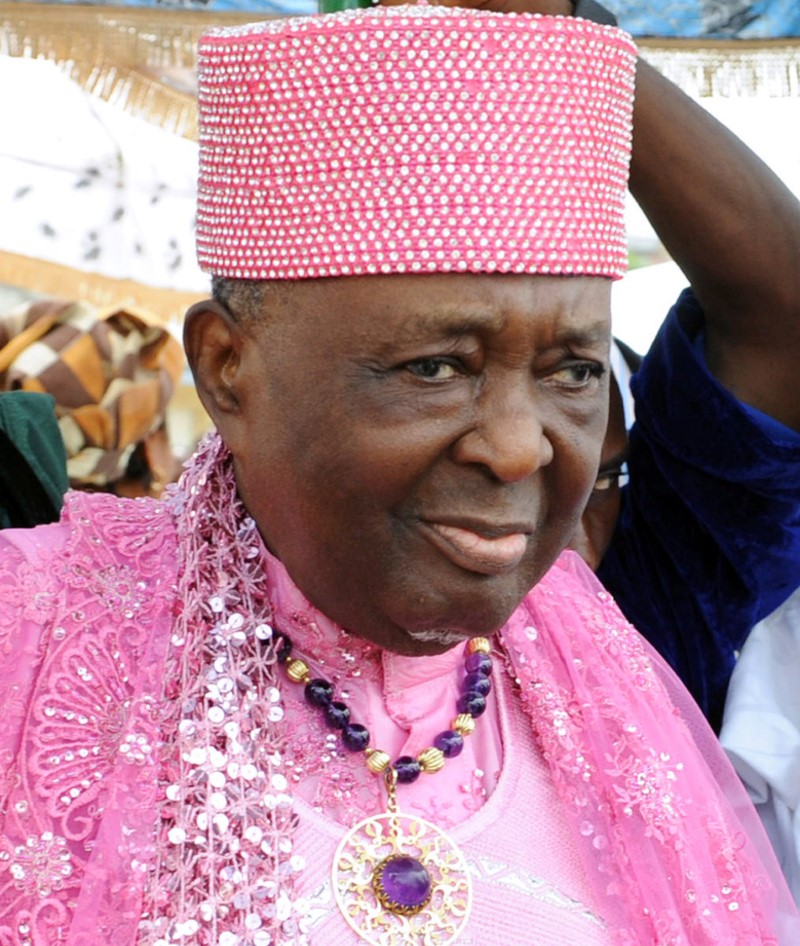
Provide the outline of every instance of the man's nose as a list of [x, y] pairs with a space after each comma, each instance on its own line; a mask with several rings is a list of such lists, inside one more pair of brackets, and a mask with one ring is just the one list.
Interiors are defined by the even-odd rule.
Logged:
[[498, 481], [513, 482], [524, 479], [551, 462], [553, 455], [552, 444], [544, 428], [536, 400], [534, 379], [529, 376], [517, 380], [512, 384], [487, 385], [479, 396], [478, 407], [474, 424], [454, 445], [453, 458], [461, 464], [479, 464], [488, 469]]

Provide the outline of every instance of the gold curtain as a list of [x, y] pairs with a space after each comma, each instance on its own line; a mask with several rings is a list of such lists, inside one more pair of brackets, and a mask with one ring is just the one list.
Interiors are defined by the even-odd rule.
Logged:
[[713, 41], [652, 39], [638, 40], [643, 57], [689, 94], [700, 97], [800, 97], [800, 39], [748, 40], [719, 40]]
[[180, 321], [191, 304], [206, 297], [207, 293], [199, 293], [151, 286], [128, 279], [118, 279], [56, 263], [0, 250], [0, 283], [45, 295], [72, 300], [84, 300], [102, 308], [114, 306], [151, 309], [163, 322]]
[[146, 118], [175, 133], [192, 138], [196, 137], [197, 126], [194, 93], [195, 46], [199, 37], [208, 27], [259, 20], [255, 13], [227, 13], [174, 9], [16, 2], [0, 4], [0, 54], [43, 58], [55, 62], [84, 88], [140, 117]]

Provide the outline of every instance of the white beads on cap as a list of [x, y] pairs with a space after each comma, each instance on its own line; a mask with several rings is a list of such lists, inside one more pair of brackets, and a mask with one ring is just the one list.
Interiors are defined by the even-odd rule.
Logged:
[[197, 242], [200, 266], [214, 275], [238, 278], [283, 279], [374, 273], [482, 272], [623, 275], [627, 261], [624, 215], [631, 133], [635, 48], [627, 33], [574, 18], [508, 14], [424, 5], [381, 8], [282, 20], [211, 31], [201, 41], [199, 52], [200, 163]]

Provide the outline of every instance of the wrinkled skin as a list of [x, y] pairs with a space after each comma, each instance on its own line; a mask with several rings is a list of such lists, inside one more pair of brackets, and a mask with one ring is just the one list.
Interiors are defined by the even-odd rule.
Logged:
[[298, 281], [281, 290], [258, 319], [235, 319], [217, 303], [200, 303], [187, 316], [186, 345], [200, 395], [233, 454], [239, 492], [268, 545], [312, 603], [349, 630], [388, 649], [407, 654], [438, 653], [469, 636], [491, 632], [501, 626], [566, 545], [595, 482], [607, 416], [610, 282], [603, 278], [500, 275], [439, 274], [423, 276], [374, 276]]

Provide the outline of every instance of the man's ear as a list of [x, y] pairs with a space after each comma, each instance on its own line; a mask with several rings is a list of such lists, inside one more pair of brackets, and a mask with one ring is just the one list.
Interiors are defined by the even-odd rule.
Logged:
[[184, 345], [199, 397], [218, 430], [223, 431], [234, 416], [240, 413], [239, 387], [243, 336], [241, 328], [234, 320], [226, 308], [213, 300], [206, 300], [193, 305], [187, 312], [184, 323]]

